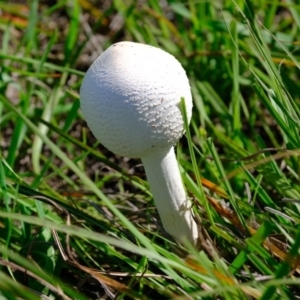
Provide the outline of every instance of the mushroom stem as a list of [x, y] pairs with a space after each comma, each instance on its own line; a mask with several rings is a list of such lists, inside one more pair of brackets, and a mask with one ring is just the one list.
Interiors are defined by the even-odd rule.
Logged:
[[173, 147], [163, 150], [155, 151], [145, 157], [142, 157], [142, 161], [146, 172], [147, 178], [151, 188], [156, 206], [163, 224], [164, 229], [178, 241], [181, 242], [187, 241], [196, 246], [198, 239], [198, 232], [197, 225], [193, 218], [191, 210], [191, 204], [187, 197], [182, 181], [181, 176]]

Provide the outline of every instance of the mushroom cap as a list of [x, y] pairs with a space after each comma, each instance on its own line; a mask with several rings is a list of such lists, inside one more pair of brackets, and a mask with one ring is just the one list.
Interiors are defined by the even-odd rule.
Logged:
[[188, 79], [184, 70], [179, 62], [170, 54], [158, 48], [142, 44], [130, 42], [121, 42], [113, 45], [100, 55], [90, 67], [85, 75], [80, 91], [81, 105], [83, 114], [94, 136], [107, 148], [116, 154], [133, 158], [142, 158], [156, 150], [172, 147], [182, 135], [184, 131], [183, 119], [180, 109], [180, 101], [184, 96], [188, 118], [190, 121], [192, 108], [192, 98]]

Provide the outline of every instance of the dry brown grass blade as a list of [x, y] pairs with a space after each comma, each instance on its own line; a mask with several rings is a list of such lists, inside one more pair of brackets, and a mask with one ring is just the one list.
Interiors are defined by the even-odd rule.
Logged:
[[79, 264], [79, 263], [72, 261], [66, 261], [73, 266], [78, 268], [83, 271], [87, 274], [91, 276], [102, 284], [104, 283], [106, 285], [113, 288], [118, 291], [123, 293], [132, 294], [132, 293], [129, 287], [124, 284], [117, 281], [109, 277], [104, 275], [97, 271], [91, 268], [89, 268]]
[[203, 186], [207, 188], [212, 192], [217, 194], [223, 198], [228, 199], [228, 196], [225, 190], [214, 183], [204, 178], [201, 178], [201, 182]]
[[[215, 269], [209, 271], [214, 274], [214, 276], [217, 278], [221, 281], [227, 286], [230, 285], [234, 286], [239, 285], [239, 283], [233, 279], [228, 276], [225, 275], [219, 271]], [[209, 272], [196, 261], [193, 257], [189, 256], [190, 257], [187, 257], [185, 261], [188, 266], [194, 270], [202, 274], [209, 274]], [[245, 286], [240, 286], [240, 289], [246, 294], [256, 299], [260, 298], [262, 294], [260, 291], [254, 288]]]
[[101, 10], [90, 2], [91, 1], [83, 0], [79, 0], [79, 3], [82, 8], [86, 10], [96, 19], [104, 18], [102, 20], [102, 25], [108, 25], [109, 23], [108, 19], [106, 18]]
[[281, 150], [284, 152], [277, 153], [273, 155], [269, 156], [259, 160], [245, 165], [227, 174], [227, 179], [229, 180], [240, 173], [244, 172], [245, 170], [249, 170], [259, 166], [267, 163], [273, 160], [277, 160], [283, 158], [293, 156], [300, 156], [300, 149], [295, 149], [297, 150]]
[[[241, 224], [238, 218], [234, 213], [234, 212], [223, 206], [215, 199], [209, 196], [206, 196], [209, 202], [220, 215], [226, 218], [237, 228], [243, 232], [244, 232], [243, 226]], [[271, 238], [267, 238], [263, 243], [263, 247], [267, 250], [269, 251], [275, 256], [281, 260], [285, 260], [287, 259], [287, 255], [286, 251], [281, 249], [273, 243]], [[255, 229], [248, 225], [248, 229], [252, 236], [256, 233], [256, 229]], [[295, 265], [295, 269], [300, 275], [300, 264], [297, 263], [296, 267]]]
[[295, 67], [297, 66], [296, 63], [291, 60], [283, 58], [280, 58], [272, 57], [273, 62], [277, 63], [281, 65], [283, 65]]
[[3, 13], [1, 17], [0, 15], [0, 21], [1, 23], [12, 24], [17, 28], [26, 28], [28, 25], [28, 20], [23, 18], [12, 15], [7, 13]]
[[[267, 162], [271, 160], [273, 158], [277, 159], [288, 156], [293, 155], [300, 155], [300, 151], [299, 149], [299, 153], [292, 151], [284, 149], [270, 148], [265, 148], [245, 157], [243, 157], [239, 159], [222, 159], [222, 161], [236, 162], [239, 161], [247, 161], [255, 159], [255, 158], [264, 153], [269, 152], [281, 152], [269, 157], [269, 160], [265, 158], [262, 159], [248, 164], [247, 165], [237, 169], [228, 174], [227, 177], [228, 180], [246, 169], [250, 169], [260, 165]], [[210, 191], [219, 195], [223, 198], [228, 199], [228, 196], [225, 190], [216, 184], [204, 178], [201, 178], [202, 185], [210, 190]]]
[[159, 21], [165, 22], [164, 23], [169, 29], [176, 38], [176, 39], [178, 43], [181, 47], [184, 47], [184, 43], [178, 30], [176, 26], [162, 14], [161, 14], [156, 11], [152, 9], [147, 6], [141, 6], [141, 10], [142, 9], [151, 16]]
[[[186, 264], [191, 268], [196, 271], [202, 274], [209, 274], [209, 271], [208, 271], [197, 262], [192, 256], [188, 256], [185, 260]], [[235, 284], [236, 284], [234, 280], [231, 278], [223, 274], [219, 271], [215, 269], [214, 268], [211, 272], [220, 280], [225, 283], [230, 285]]]
[[228, 219], [234, 226], [243, 231], [243, 227], [240, 222], [237, 216], [231, 210], [224, 206], [220, 204], [220, 202], [215, 199], [214, 198], [207, 195], [206, 196], [206, 197], [214, 209], [222, 216]]

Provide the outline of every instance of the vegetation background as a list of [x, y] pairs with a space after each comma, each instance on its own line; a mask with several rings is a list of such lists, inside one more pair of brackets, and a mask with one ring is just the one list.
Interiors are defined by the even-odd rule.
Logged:
[[[276, 299], [299, 299], [300, 195], [300, 109], [299, 86], [300, 6], [297, 1], [239, 0], [208, 1], [196, 0], [112, 0], [94, 1], [80, 0], [32, 1], [0, 1], [0, 223], [0, 299], [7, 299]], [[201, 249], [184, 248], [171, 241], [163, 232], [140, 161], [117, 157], [98, 144], [82, 119], [78, 93], [84, 72], [102, 51], [112, 44], [124, 40], [145, 43], [160, 47], [172, 54], [181, 62], [189, 77], [194, 101], [193, 117], [189, 131], [176, 148], [185, 185], [194, 205], [195, 213], [201, 225]]]

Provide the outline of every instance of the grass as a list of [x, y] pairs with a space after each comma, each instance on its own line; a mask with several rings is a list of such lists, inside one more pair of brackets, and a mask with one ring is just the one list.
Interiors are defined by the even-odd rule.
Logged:
[[[300, 233], [300, 121], [299, 74], [300, 6], [294, 1], [160, 1], [155, 0], [75, 1], [59, 1], [53, 6], [34, 0], [29, 5], [0, 1], [0, 117], [1, 121], [0, 180], [0, 299], [7, 299], [105, 299], [298, 299], [300, 295], [299, 263]], [[193, 202], [196, 216], [201, 225], [201, 249], [184, 248], [164, 235], [140, 161], [116, 157], [95, 140], [82, 118], [78, 93], [84, 73], [95, 58], [110, 45], [121, 40], [127, 40], [150, 44], [164, 49], [172, 54], [181, 62], [189, 77], [194, 101], [193, 117], [189, 129], [176, 148], [186, 189]]]

